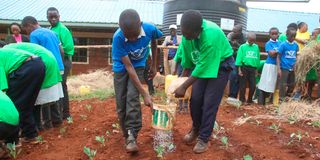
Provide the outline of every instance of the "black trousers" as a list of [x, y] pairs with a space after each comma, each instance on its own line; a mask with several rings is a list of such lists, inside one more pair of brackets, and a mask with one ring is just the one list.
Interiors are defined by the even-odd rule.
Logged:
[[70, 117], [69, 100], [68, 90], [67, 85], [67, 78], [70, 72], [72, 67], [72, 63], [71, 56], [65, 56], [64, 61], [63, 59], [64, 67], [64, 73], [62, 77], [63, 79], [62, 84], [64, 96], [60, 101], [60, 104], [63, 109], [63, 119], [67, 119], [65, 118]]
[[145, 67], [144, 74], [144, 79], [148, 87], [148, 90], [151, 96], [152, 95], [156, 92], [155, 91], [153, 84], [153, 79], [149, 79], [149, 75], [151, 67], [147, 62]]
[[31, 138], [38, 136], [37, 132], [33, 112], [34, 105], [42, 84], [44, 78], [45, 72], [45, 66], [40, 58], [34, 58], [28, 61], [23, 64], [15, 71], [8, 75], [8, 82], [9, 88], [8, 86], [7, 94], [11, 99], [15, 105], [19, 113], [20, 119], [20, 126], [22, 129], [22, 137]]
[[[140, 94], [138, 90], [129, 77], [128, 73], [126, 72], [122, 72], [124, 73], [114, 73], [114, 83], [116, 102], [116, 109], [120, 123], [121, 128], [125, 138], [129, 137], [128, 136], [128, 132], [130, 129], [130, 131], [136, 138], [142, 126], [141, 104], [140, 103]], [[141, 82], [143, 79], [144, 68], [135, 68], [136, 72]]]
[[13, 125], [1, 122], [0, 123], [0, 140], [4, 140], [6, 144], [7, 143], [13, 143], [17, 144], [18, 142], [18, 137], [16, 135], [18, 134], [19, 130], [19, 126], [17, 125]]
[[[245, 66], [241, 66], [241, 69], [243, 76], [240, 76], [240, 101], [245, 102], [252, 103], [253, 101], [252, 102], [253, 95], [255, 91], [256, 85], [255, 77], [256, 73], [256, 68]], [[247, 101], [246, 100], [245, 96], [246, 94], [246, 84], [249, 83], [249, 93]]]
[[[190, 110], [193, 123], [193, 128], [199, 131], [199, 138], [205, 142], [207, 142], [212, 133], [212, 131], [220, 103], [223, 96], [224, 90], [228, 81], [231, 70], [227, 71], [223, 69], [219, 69], [219, 74], [217, 78], [198, 78], [192, 85], [192, 93], [190, 101]], [[234, 63], [232, 58], [230, 63]]]

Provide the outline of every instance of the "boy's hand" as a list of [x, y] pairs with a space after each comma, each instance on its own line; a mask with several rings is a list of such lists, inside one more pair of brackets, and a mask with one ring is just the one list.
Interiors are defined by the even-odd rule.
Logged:
[[238, 75], [242, 77], [243, 75], [242, 71], [240, 69]]
[[143, 95], [144, 102], [145, 106], [146, 106], [150, 107], [151, 111], [153, 108], [153, 104], [152, 99], [150, 95], [151, 94], [145, 93], [147, 94]]
[[174, 92], [174, 94], [176, 98], [180, 98], [185, 96], [185, 93], [187, 88], [186, 88], [181, 85], [181, 86], [177, 88]]
[[149, 72], [148, 76], [149, 74], [148, 79], [149, 80], [153, 79], [156, 75], [157, 74], [157, 70], [156, 69], [152, 67], [149, 71]]

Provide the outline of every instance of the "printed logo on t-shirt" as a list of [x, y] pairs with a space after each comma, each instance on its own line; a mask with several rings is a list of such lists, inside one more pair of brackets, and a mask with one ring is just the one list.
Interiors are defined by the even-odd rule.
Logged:
[[278, 47], [274, 47], [273, 50], [277, 52], [278, 52]]
[[195, 50], [191, 52], [192, 60], [193, 63], [196, 64], [197, 64], [198, 60], [199, 62], [200, 52], [197, 50]]
[[291, 58], [296, 58], [296, 54], [295, 56], [296, 51], [292, 50], [288, 50], [290, 51], [286, 51], [285, 54], [285, 58], [288, 58], [293, 59]]
[[129, 53], [128, 54], [131, 60], [139, 60], [143, 58], [144, 58], [146, 52], [145, 51], [146, 48], [144, 46], [143, 48], [134, 50], [135, 51], [129, 51]]
[[246, 56], [246, 58], [258, 58], [255, 52], [253, 51], [247, 51]]

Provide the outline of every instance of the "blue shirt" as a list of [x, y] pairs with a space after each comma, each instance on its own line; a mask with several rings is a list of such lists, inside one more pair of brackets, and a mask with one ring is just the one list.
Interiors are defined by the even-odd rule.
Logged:
[[149, 23], [142, 23], [141, 28], [141, 32], [137, 40], [133, 42], [128, 42], [120, 28], [116, 31], [113, 37], [112, 49], [113, 69], [114, 72], [126, 72], [125, 66], [122, 62], [121, 58], [124, 56], [129, 56], [129, 58], [134, 68], [141, 67], [145, 67], [146, 60], [149, 54], [150, 46], [149, 48], [150, 41], [162, 37], [163, 33], [159, 30], [153, 25]]
[[54, 56], [56, 58], [60, 71], [64, 71], [64, 67], [62, 59], [60, 52], [59, 46], [60, 42], [56, 33], [48, 29], [40, 27], [31, 32], [30, 37], [30, 42], [33, 43], [38, 44], [49, 50]]
[[297, 53], [299, 49], [298, 44], [295, 42], [291, 43], [287, 41], [284, 41], [280, 46], [278, 52], [280, 56], [280, 68], [286, 70], [292, 71], [294, 66], [296, 62]]
[[[174, 58], [177, 51], [177, 49], [169, 49], [168, 55], [168, 59], [170, 60]], [[172, 38], [171, 36], [173, 44], [176, 45], [177, 43], [177, 36], [173, 36]]]
[[277, 57], [271, 57], [269, 51], [275, 50], [273, 51], [278, 51], [279, 47], [281, 43], [282, 42], [276, 41], [274, 41], [270, 39], [265, 45], [265, 50], [268, 54], [267, 58], [265, 63], [268, 64], [272, 64], [276, 65], [276, 61]]

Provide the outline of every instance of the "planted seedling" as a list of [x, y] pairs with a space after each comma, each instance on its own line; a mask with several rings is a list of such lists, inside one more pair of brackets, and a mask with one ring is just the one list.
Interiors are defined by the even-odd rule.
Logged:
[[39, 135], [39, 136], [36, 137], [36, 142], [40, 144], [44, 143], [43, 137]]
[[213, 131], [212, 137], [215, 139], [217, 139], [219, 134], [223, 132], [224, 128], [224, 127], [221, 126], [223, 125], [219, 125], [217, 121], [215, 121], [214, 128], [213, 127], [214, 133]]
[[318, 121], [313, 121], [310, 123], [308, 124], [310, 125], [312, 125], [310, 126], [317, 128], [315, 127], [320, 128], [320, 120], [316, 120]]
[[289, 145], [293, 143], [293, 142], [297, 140], [299, 142], [300, 142], [303, 136], [301, 133], [301, 131], [296, 132], [298, 133], [291, 133], [290, 136], [290, 140], [288, 144]]
[[288, 118], [289, 124], [295, 124], [298, 120], [296, 116], [294, 116], [290, 115]]
[[221, 138], [221, 141], [224, 145], [227, 149], [229, 145], [228, 142], [228, 137], [224, 136]]
[[90, 112], [92, 111], [92, 106], [88, 104], [84, 106], [86, 107], [85, 108]]
[[107, 130], [105, 134], [108, 136], [111, 134], [109, 130]]
[[280, 123], [277, 125], [273, 123], [270, 127], [269, 125], [269, 129], [274, 130], [274, 131], [277, 135], [281, 130], [280, 126], [282, 125]]
[[60, 128], [59, 132], [60, 132], [61, 135], [64, 135], [65, 134], [67, 130], [67, 126]]
[[164, 153], [164, 148], [161, 146], [157, 146], [157, 149], [156, 147], [155, 151], [157, 154], [157, 158], [159, 159], [163, 159]]
[[113, 123], [112, 126], [114, 129], [120, 129], [120, 125], [117, 123]]
[[255, 120], [257, 126], [259, 126], [263, 123], [261, 121], [257, 120]]
[[73, 124], [73, 118], [72, 117], [68, 117], [67, 120], [68, 125], [69, 124]]
[[243, 158], [243, 160], [253, 160], [252, 156], [250, 155], [245, 155]]
[[243, 118], [245, 118], [249, 117], [249, 114], [245, 112], [243, 115]]
[[80, 118], [85, 121], [86, 119], [87, 121], [87, 115], [80, 115]]
[[103, 147], [104, 145], [105, 147], [105, 143], [106, 139], [105, 140], [104, 136], [96, 136], [95, 139], [96, 141], [101, 143]]
[[10, 157], [14, 159], [17, 159], [17, 156], [20, 154], [21, 150], [22, 149], [17, 150], [15, 143], [7, 143], [6, 148], [8, 149]]
[[95, 155], [96, 157], [96, 152], [98, 151], [91, 149], [90, 148], [85, 146], [83, 150], [83, 152], [87, 155], [90, 160], [94, 160]]

